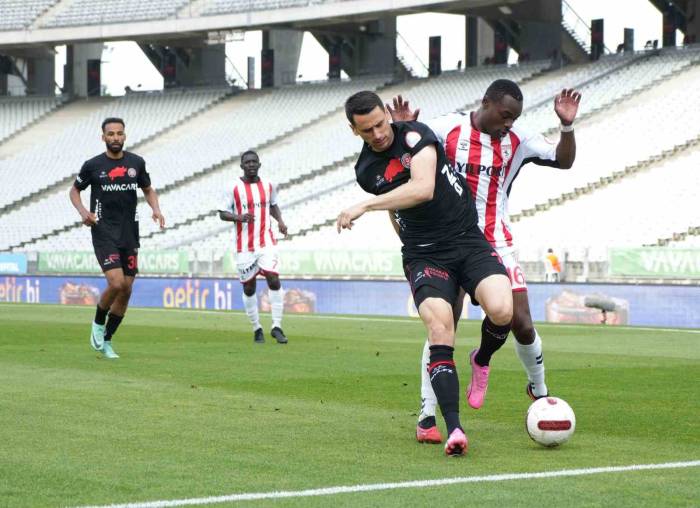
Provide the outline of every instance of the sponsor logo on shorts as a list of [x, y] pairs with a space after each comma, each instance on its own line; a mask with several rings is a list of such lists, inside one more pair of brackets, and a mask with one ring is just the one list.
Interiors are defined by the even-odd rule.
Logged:
[[424, 272], [425, 276], [429, 278], [435, 277], [440, 278], [444, 280], [448, 280], [450, 275], [446, 271], [431, 267], [425, 267]]
[[111, 254], [106, 258], [104, 260], [102, 265], [106, 266], [120, 262], [120, 258], [119, 254]]

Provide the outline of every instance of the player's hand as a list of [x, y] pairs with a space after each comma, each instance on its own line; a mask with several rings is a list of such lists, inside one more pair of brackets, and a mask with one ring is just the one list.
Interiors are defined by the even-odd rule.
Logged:
[[340, 233], [342, 229], [352, 229], [355, 220], [365, 213], [365, 208], [363, 204], [358, 204], [344, 210], [338, 216], [336, 224], [338, 233]]
[[286, 225], [283, 221], [279, 221], [278, 224], [278, 228], [279, 232], [285, 236], [287, 236], [288, 230], [287, 226]]
[[254, 222], [254, 215], [250, 213], [246, 213], [244, 214], [238, 215], [236, 220], [239, 222], [246, 223], [250, 223]]
[[561, 93], [556, 95], [554, 101], [554, 110], [563, 125], [571, 125], [576, 117], [581, 97], [580, 93], [573, 89], [563, 89]]
[[165, 218], [160, 211], [154, 211], [152, 215], [152, 218], [154, 222], [158, 223], [160, 229], [163, 229], [165, 225]]
[[410, 111], [409, 100], [404, 101], [401, 95], [399, 95], [393, 98], [393, 109], [388, 103], [386, 106], [394, 122], [401, 121], [417, 121], [420, 111], [419, 107], [414, 111]]
[[83, 213], [81, 213], [81, 217], [82, 223], [86, 226], [91, 227], [96, 225], [97, 223], [97, 218], [95, 214], [91, 212], [86, 211]]

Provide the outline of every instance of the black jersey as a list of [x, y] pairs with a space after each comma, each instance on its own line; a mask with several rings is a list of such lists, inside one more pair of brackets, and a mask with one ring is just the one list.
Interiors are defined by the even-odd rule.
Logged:
[[447, 160], [443, 147], [429, 127], [419, 122], [393, 122], [394, 141], [388, 149], [382, 152], [375, 152], [365, 143], [355, 167], [357, 181], [365, 191], [377, 195], [386, 193], [408, 182], [411, 175], [410, 166], [412, 157], [425, 147], [431, 145], [435, 146], [437, 153], [437, 161], [433, 199], [413, 207], [395, 211], [394, 215], [399, 227], [399, 235], [406, 249], [446, 245], [460, 240], [469, 229], [477, 227], [477, 217], [475, 205], [464, 177], [454, 172]]
[[93, 243], [110, 242], [119, 248], [127, 249], [139, 247], [139, 231], [137, 209], [137, 189], [151, 186], [149, 175], [146, 170], [144, 159], [135, 154], [124, 151], [122, 159], [112, 159], [103, 153], [85, 162], [82, 167], [74, 183], [75, 187], [81, 190], [91, 187], [90, 204], [90, 211], [96, 214], [98, 224], [91, 228]]

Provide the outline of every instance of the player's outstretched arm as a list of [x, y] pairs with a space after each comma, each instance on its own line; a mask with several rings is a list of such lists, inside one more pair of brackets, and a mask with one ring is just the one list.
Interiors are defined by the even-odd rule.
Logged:
[[95, 214], [86, 209], [83, 204], [80, 195], [80, 190], [74, 186], [71, 186], [69, 193], [69, 197], [73, 205], [76, 209], [80, 215], [82, 223], [86, 226], [91, 227], [97, 224], [97, 219]]
[[280, 232], [285, 236], [287, 236], [287, 227], [282, 218], [281, 210], [278, 205], [270, 205], [270, 215], [277, 220], [278, 224], [278, 228]]
[[161, 212], [159, 205], [158, 197], [156, 191], [150, 186], [141, 189], [146, 200], [146, 201], [152, 210], [152, 218], [154, 222], [158, 223], [160, 228], [163, 229], [165, 225], [165, 218]]
[[365, 201], [356, 204], [342, 211], [337, 218], [336, 224], [338, 232], [344, 229], [351, 229], [355, 220], [368, 211], [385, 210], [399, 210], [413, 207], [433, 199], [435, 183], [435, 176], [437, 161], [437, 152], [435, 146], [430, 145], [421, 149], [411, 160], [411, 178], [404, 184], [385, 194], [375, 196]]
[[420, 113], [420, 109], [418, 107], [415, 111], [411, 111], [408, 100], [404, 101], [403, 96], [399, 95], [393, 98], [393, 107], [386, 103], [386, 107], [390, 114], [393, 122], [404, 121], [416, 121]]
[[565, 169], [571, 168], [574, 162], [576, 153], [576, 145], [573, 124], [577, 114], [581, 98], [581, 93], [573, 89], [565, 89], [554, 98], [554, 109], [561, 122], [561, 135], [559, 143], [556, 150], [556, 158], [560, 168]]

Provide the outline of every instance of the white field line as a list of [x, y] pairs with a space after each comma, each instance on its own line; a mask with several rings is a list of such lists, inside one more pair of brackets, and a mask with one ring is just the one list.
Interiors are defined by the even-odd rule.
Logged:
[[700, 460], [665, 463], [576, 469], [531, 473], [516, 473], [481, 476], [471, 476], [463, 477], [390, 483], [369, 484], [350, 486], [342, 486], [294, 491], [285, 491], [233, 494], [228, 495], [172, 500], [165, 500], [93, 506], [84, 508], [154, 508], [201, 505], [207, 505], [227, 502], [248, 501], [253, 500], [326, 496], [342, 494], [416, 488], [420, 488], [469, 483], [477, 483], [532, 479], [543, 479], [559, 477], [569, 477], [611, 473], [696, 467], [700, 466]]
[[[316, 319], [373, 322], [400, 323], [420, 323], [419, 319], [415, 317], [384, 317], [362, 316], [342, 316], [331, 314], [301, 314], [285, 313], [284, 319]], [[150, 307], [130, 307], [129, 312], [137, 311], [142, 312], [175, 312], [220, 315], [225, 312], [244, 315], [243, 311], [195, 309], [177, 309]], [[609, 328], [612, 329], [618, 329], [665, 332], [673, 332], [693, 334], [700, 334], [700, 329], [678, 328], [645, 327], [641, 326], [620, 326], [616, 325]], [[577, 328], [592, 329], [600, 326], [598, 325], [559, 323], [552, 323], [540, 322], [540, 324], [547, 326], [560, 326], [568, 328]], [[25, 303], [13, 303], [1, 302], [0, 307], [21, 306], [34, 306], [37, 304]], [[84, 309], [87, 307], [80, 305], [61, 305], [60, 308], [69, 308]]]

